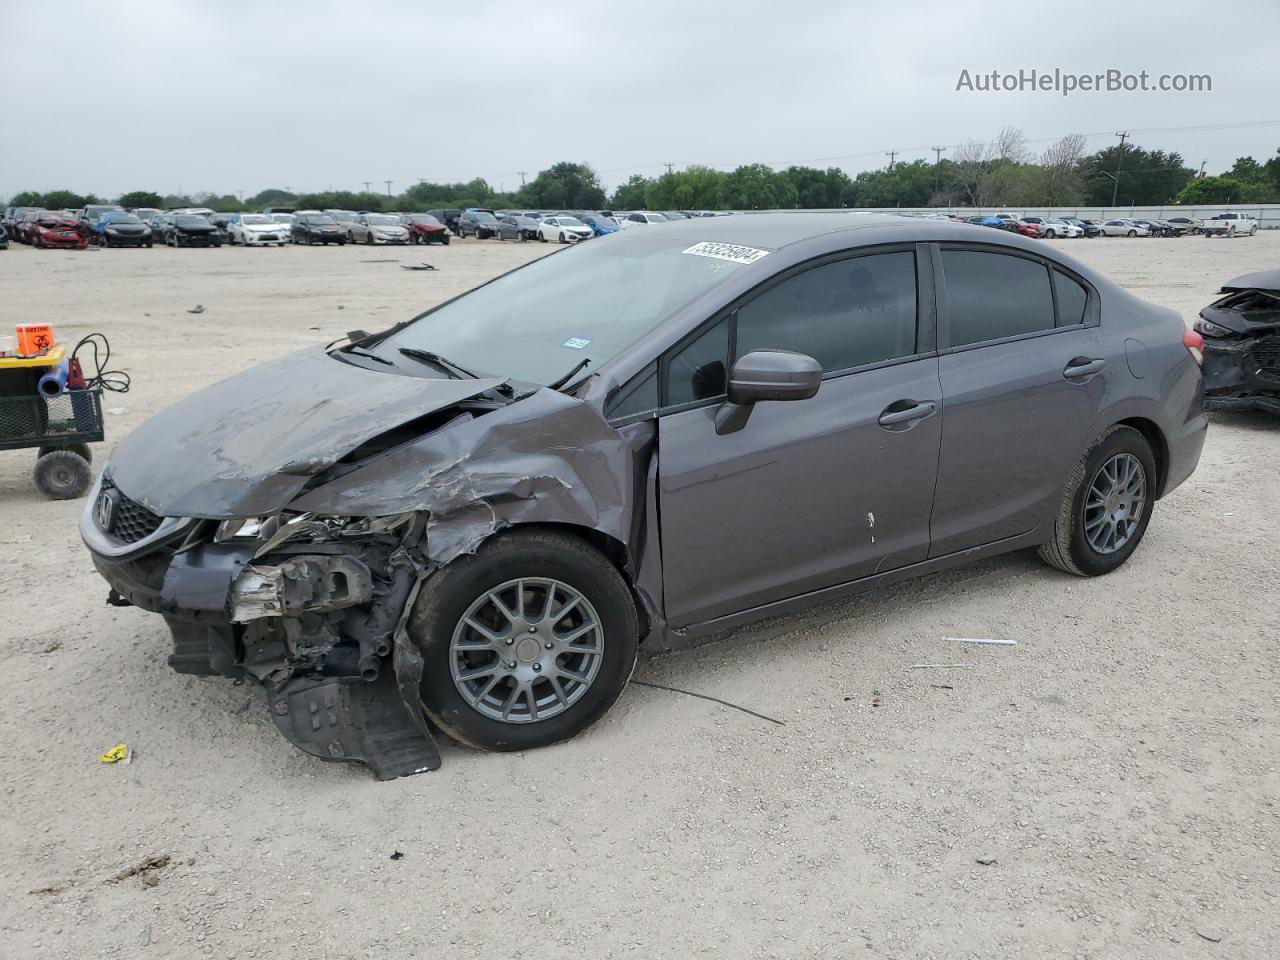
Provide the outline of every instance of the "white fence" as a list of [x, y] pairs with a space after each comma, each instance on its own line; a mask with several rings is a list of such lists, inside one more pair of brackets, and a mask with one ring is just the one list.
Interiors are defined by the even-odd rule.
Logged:
[[[842, 211], [820, 211], [825, 212], [857, 212], [893, 214], [938, 213], [964, 216], [993, 215], [997, 213], [1013, 213], [1020, 216], [1067, 217], [1104, 220], [1117, 218], [1166, 219], [1173, 217], [1186, 217], [1199, 220], [1211, 218], [1221, 212], [1236, 212], [1257, 218], [1261, 229], [1280, 229], [1280, 204], [1248, 205], [1184, 206], [1175, 205], [1118, 207], [987, 207], [981, 208], [949, 207], [848, 208]], [[792, 211], [771, 211], [772, 212], [820, 212], [819, 211]]]

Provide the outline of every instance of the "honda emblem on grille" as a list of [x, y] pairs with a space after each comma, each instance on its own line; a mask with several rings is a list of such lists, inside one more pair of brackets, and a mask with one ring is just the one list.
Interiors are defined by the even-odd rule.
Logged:
[[104, 532], [110, 533], [116, 517], [117, 499], [115, 490], [107, 489], [100, 492], [96, 507], [96, 517], [99, 528]]

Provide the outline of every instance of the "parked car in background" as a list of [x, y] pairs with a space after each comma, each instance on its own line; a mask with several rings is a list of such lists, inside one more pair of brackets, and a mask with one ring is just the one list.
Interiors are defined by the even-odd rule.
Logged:
[[7, 250], [9, 245], [9, 236], [6, 224], [4, 218], [0, 217], [0, 250]]
[[586, 214], [578, 217], [581, 222], [590, 227], [594, 236], [598, 237], [619, 232], [620, 228], [613, 218], [597, 214]]
[[1043, 226], [1039, 223], [1020, 220], [1004, 221], [1013, 225], [1014, 231], [1025, 237], [1036, 239], [1043, 237]]
[[497, 219], [491, 211], [466, 210], [461, 213], [457, 220], [458, 228], [458, 236], [463, 238], [472, 236], [478, 239], [489, 238], [495, 236], [497, 228]]
[[124, 212], [124, 207], [114, 204], [97, 204], [84, 206], [76, 212], [78, 227], [86, 237], [92, 238], [95, 233], [95, 227], [98, 220], [103, 214], [113, 212]]
[[345, 225], [339, 223], [328, 213], [308, 212], [296, 214], [292, 232], [292, 239], [295, 244], [310, 245], [335, 243], [343, 246], [346, 242]]
[[1180, 236], [1180, 232], [1171, 224], [1166, 221], [1158, 219], [1144, 219], [1135, 219], [1136, 223], [1147, 228], [1149, 234], [1154, 237], [1161, 237], [1166, 238]]
[[163, 212], [157, 208], [152, 208], [143, 207], [139, 208], [134, 208], [130, 211], [135, 215], [144, 223], [150, 225], [155, 216]]
[[494, 226], [494, 238], [498, 240], [515, 240], [524, 241], [528, 238], [523, 235], [519, 226], [512, 217], [497, 217]]
[[48, 212], [40, 208], [29, 208], [24, 208], [13, 225], [14, 238], [21, 244], [32, 244], [32, 236], [37, 219], [42, 215]]
[[272, 217], [265, 214], [244, 213], [237, 216], [228, 226], [228, 241], [230, 245], [261, 246], [274, 244], [282, 247], [288, 238], [287, 226], [276, 222]]
[[410, 242], [414, 244], [437, 243], [447, 245], [450, 240], [448, 228], [437, 218], [430, 214], [406, 214], [401, 217], [402, 222], [409, 234]]
[[1132, 238], [1150, 236], [1147, 228], [1139, 224], [1135, 220], [1127, 218], [1118, 218], [1105, 221], [1102, 226], [1103, 235], [1108, 237], [1123, 236]]
[[636, 224], [647, 224], [664, 223], [669, 222], [665, 216], [659, 213], [654, 213], [643, 211], [636, 211], [627, 215], [626, 220], [631, 223]]
[[1236, 277], [1221, 287], [1223, 296], [1201, 310], [1193, 328], [1204, 338], [1203, 370], [1206, 406], [1212, 409], [1256, 409], [1280, 415], [1280, 269], [1271, 269]]
[[294, 212], [270, 212], [266, 214], [280, 227], [285, 241], [292, 242], [292, 228], [295, 218]]
[[358, 214], [354, 220], [345, 224], [347, 240], [352, 243], [364, 243], [369, 245], [406, 244], [410, 243], [410, 234], [398, 215], [378, 213]]
[[1230, 238], [1238, 236], [1252, 236], [1256, 234], [1258, 229], [1258, 222], [1249, 215], [1232, 212], [1225, 212], [1201, 222], [1201, 234], [1207, 237], [1218, 236]]
[[[306, 753], [367, 764], [384, 780], [439, 766], [433, 730], [475, 747], [516, 752], [572, 738], [602, 716], [625, 689], [643, 640], [659, 648], [1011, 551], [1036, 548], [1045, 564], [1080, 578], [1113, 573], [1139, 550], [1156, 504], [1194, 473], [1206, 437], [1198, 335], [1173, 310], [1144, 301], [1047, 244], [936, 221], [820, 214], [762, 214], [682, 223], [581, 245], [510, 272], [387, 330], [285, 355], [187, 396], [120, 439], [85, 502], [78, 529], [114, 600], [161, 615], [173, 636], [175, 669], [265, 685], [275, 726]], [[1075, 604], [1133, 592], [1128, 582], [1098, 590], [1079, 580], [1069, 588]], [[809, 658], [820, 675], [831, 672], [810, 644], [777, 655]], [[106, 686], [100, 696], [137, 697], [136, 686]]]
[[6, 209], [3, 219], [6, 226], [11, 237], [18, 239], [15, 234], [17, 226], [28, 212], [35, 212], [43, 209], [38, 207], [18, 206], [11, 206]]
[[966, 218], [968, 223], [990, 228], [1004, 230], [1008, 230], [1012, 221], [1003, 220], [993, 216], [983, 215]]
[[1082, 232], [1082, 236], [1086, 238], [1094, 238], [1102, 235], [1101, 225], [1101, 221], [1064, 217], [1063, 221], [1079, 228]]
[[26, 242], [38, 248], [50, 247], [57, 248], [84, 249], [87, 245], [87, 238], [78, 228], [78, 223], [75, 216], [64, 212], [36, 211], [26, 225]]
[[429, 210], [428, 214], [434, 217], [443, 224], [456, 236], [459, 236], [457, 222], [463, 210], [456, 208], [443, 209]]
[[592, 228], [574, 217], [560, 216], [546, 218], [539, 223], [539, 239], [544, 242], [549, 240], [564, 243], [571, 243], [590, 238], [593, 234]]
[[1166, 221], [1177, 230], [1180, 235], [1190, 234], [1194, 235], [1200, 233], [1200, 221], [1189, 217], [1171, 217]]
[[165, 235], [165, 244], [175, 247], [220, 247], [223, 242], [223, 233], [206, 217], [194, 214], [182, 213], [174, 215], [171, 222], [166, 224]]
[[1045, 239], [1068, 238], [1080, 238], [1084, 236], [1084, 229], [1064, 218], [1045, 218], [1042, 224], [1042, 234]]
[[538, 230], [539, 220], [523, 214], [511, 214], [500, 219], [501, 221], [514, 226], [518, 233], [519, 238], [525, 240], [533, 240], [539, 237]]
[[151, 247], [153, 243], [153, 230], [134, 214], [125, 212], [110, 212], [100, 216], [93, 228], [98, 243], [103, 247], [137, 246]]
[[163, 212], [153, 216], [149, 224], [152, 228], [153, 242], [156, 243], [166, 244], [168, 232], [172, 227], [173, 222], [175, 215], [170, 212]]

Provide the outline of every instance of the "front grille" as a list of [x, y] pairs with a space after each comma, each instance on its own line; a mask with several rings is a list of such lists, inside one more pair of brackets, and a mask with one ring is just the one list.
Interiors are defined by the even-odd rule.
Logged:
[[107, 496], [109, 491], [114, 491], [115, 503], [109, 530], [104, 531], [111, 539], [123, 544], [133, 544], [151, 535], [161, 524], [163, 517], [153, 513], [142, 505], [125, 496], [108, 477], [104, 475], [99, 496]]
[[1253, 346], [1251, 351], [1254, 361], [1258, 365], [1258, 375], [1272, 379], [1280, 380], [1280, 335], [1272, 335], [1258, 340]]

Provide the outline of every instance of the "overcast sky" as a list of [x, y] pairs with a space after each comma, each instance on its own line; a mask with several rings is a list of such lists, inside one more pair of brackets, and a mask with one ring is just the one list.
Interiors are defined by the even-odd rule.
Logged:
[[[0, 193], [65, 188], [111, 196], [133, 189], [253, 193], [265, 187], [363, 189], [363, 181], [398, 192], [419, 179], [450, 181], [480, 176], [507, 190], [562, 158], [590, 162], [610, 188], [632, 173], [661, 174], [665, 162], [731, 167], [743, 163], [838, 165], [850, 172], [884, 166], [892, 149], [901, 161], [934, 157], [928, 147], [992, 138], [1005, 124], [1020, 127], [1033, 142], [1073, 133], [1092, 134], [1090, 149], [1116, 142], [1113, 131], [1132, 130], [1131, 144], [1179, 150], [1190, 164], [1218, 173], [1242, 154], [1265, 160], [1280, 146], [1280, 73], [1275, 56], [1280, 4], [1272, 0], [1230, 3], [1014, 2], [700, 2], [696, 0], [541, 0], [428, 3], [417, 0], [163, 0], [0, 0], [5, 73]], [[957, 92], [960, 71], [1055, 69], [1074, 72], [1210, 73], [1213, 90], [1206, 93]], [[1162, 129], [1255, 124], [1215, 130]]]

